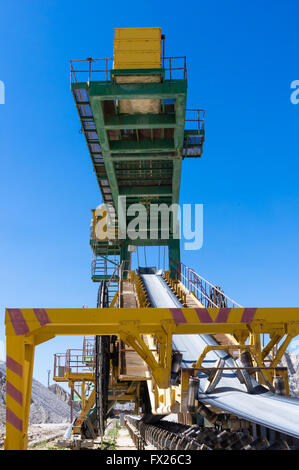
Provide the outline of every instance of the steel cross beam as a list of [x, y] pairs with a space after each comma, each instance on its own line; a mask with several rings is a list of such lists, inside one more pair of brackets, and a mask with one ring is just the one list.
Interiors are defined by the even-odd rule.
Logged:
[[116, 211], [118, 212], [118, 184], [115, 171], [114, 165], [111, 159], [111, 153], [109, 141], [107, 133], [104, 128], [105, 124], [104, 114], [102, 105], [101, 101], [94, 97], [90, 97], [90, 103], [92, 110], [102, 151], [107, 175], [112, 193], [113, 200]]
[[101, 100], [130, 99], [166, 99], [177, 98], [177, 95], [184, 95], [187, 91], [187, 80], [183, 79], [178, 79], [174, 80], [166, 80], [160, 83], [116, 84], [110, 82], [92, 81], [89, 85], [85, 82], [72, 83], [72, 89], [81, 88], [85, 88], [88, 90], [89, 96], [98, 96]]
[[[169, 384], [171, 353], [171, 342], [173, 334], [215, 333], [219, 332], [232, 334], [246, 331], [257, 335], [261, 333], [271, 333], [276, 330], [287, 333], [287, 343], [299, 333], [299, 308], [196, 308], [151, 309], [143, 308], [63, 309], [49, 309], [36, 308], [32, 309], [7, 309], [5, 318], [7, 341], [7, 355], [6, 359], [7, 377], [6, 401], [7, 411], [5, 449], [27, 449], [27, 436], [35, 346], [51, 339], [58, 335], [118, 335], [129, 341], [136, 351], [142, 354], [144, 359], [152, 369], [152, 374], [158, 385]], [[142, 334], [154, 335], [163, 345], [163, 354], [157, 359], [140, 339]]]
[[167, 114], [149, 114], [143, 115], [107, 115], [105, 121], [105, 127], [107, 130], [122, 129], [139, 129], [150, 128], [154, 129], [169, 128], [175, 128], [176, 123], [175, 115]]

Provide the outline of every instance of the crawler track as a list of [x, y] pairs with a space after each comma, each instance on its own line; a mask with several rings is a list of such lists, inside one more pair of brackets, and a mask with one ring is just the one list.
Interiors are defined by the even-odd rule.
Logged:
[[159, 450], [288, 450], [290, 449], [286, 441], [280, 439], [270, 445], [266, 438], [261, 438], [254, 440], [248, 431], [242, 432], [222, 431], [212, 428], [185, 425], [167, 421], [160, 421], [156, 424], [146, 424], [143, 420], [136, 417], [126, 416], [125, 422], [131, 436], [137, 448], [143, 450], [144, 446], [149, 444]]

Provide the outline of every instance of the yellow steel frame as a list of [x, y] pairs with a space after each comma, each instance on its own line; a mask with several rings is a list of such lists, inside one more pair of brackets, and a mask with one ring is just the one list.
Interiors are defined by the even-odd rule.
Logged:
[[[271, 365], [277, 364], [289, 343], [299, 332], [299, 308], [257, 308], [247, 321], [249, 309], [238, 308], [232, 309], [225, 323], [218, 323], [217, 318], [221, 309], [205, 309], [211, 320], [201, 319], [200, 309], [187, 308], [177, 309], [152, 309], [144, 308], [121, 308], [85, 309], [7, 309], [5, 317], [7, 341], [7, 413], [5, 449], [27, 449], [27, 435], [35, 346], [55, 337], [55, 335], [117, 335], [136, 350], [149, 366], [154, 381], [159, 389], [168, 389], [169, 400], [173, 401], [176, 392], [172, 392], [170, 387], [171, 347], [173, 334], [201, 334], [228, 333], [243, 339], [251, 335], [251, 342], [258, 362], [263, 360], [259, 338], [261, 333], [270, 333], [272, 345], [283, 333], [286, 337]], [[151, 335], [160, 343], [159, 354], [153, 352], [143, 339], [141, 335]]]
[[[85, 398], [85, 392], [83, 391], [84, 381], [81, 385], [82, 389], [81, 395], [78, 394], [74, 388], [74, 390], [77, 394], [81, 400], [81, 411], [78, 417], [76, 419], [72, 431], [73, 434], [81, 434], [81, 429], [82, 425], [86, 418], [90, 409], [94, 406], [95, 402], [95, 387], [89, 396]], [[108, 401], [114, 402], [118, 402], [122, 401], [126, 402], [131, 401], [136, 401], [138, 394], [132, 393], [130, 394], [122, 394], [108, 395]]]
[[[86, 418], [89, 411], [91, 409], [95, 402], [95, 388], [94, 388], [86, 401], [85, 396], [85, 391], [84, 394], [82, 389], [81, 398], [81, 406], [82, 408], [80, 414], [76, 419], [76, 421], [72, 431], [75, 434], [80, 434], [81, 432], [81, 427], [83, 423]], [[83, 381], [81, 385], [83, 389], [83, 386], [84, 382]]]
[[139, 275], [135, 275], [134, 277], [135, 291], [136, 289], [138, 307], [143, 308], [151, 307], [149, 301], [147, 297], [146, 291], [143, 285], [143, 283]]
[[[78, 397], [81, 401], [81, 411], [75, 422], [72, 430], [73, 434], [79, 434], [81, 431], [81, 427], [89, 411], [95, 405], [95, 397], [94, 388], [88, 397], [85, 392], [85, 386], [86, 382], [95, 382], [95, 374], [90, 372], [77, 373], [71, 372], [65, 372], [64, 377], [53, 377], [53, 381], [64, 382], [68, 382], [68, 385]], [[125, 401], [123, 402], [135, 401], [135, 406], [139, 396], [139, 391], [140, 387], [139, 384], [131, 383], [129, 384], [125, 393], [120, 393], [123, 389], [125, 385], [121, 385], [114, 381], [112, 375], [110, 387], [115, 393], [108, 395], [108, 401], [114, 402]], [[76, 381], [81, 383], [81, 394], [78, 393], [74, 386]]]
[[186, 305], [186, 296], [187, 292], [191, 295], [195, 297], [195, 299], [199, 302], [198, 300], [192, 292], [189, 292], [182, 282], [176, 279], [172, 279], [170, 275], [170, 271], [165, 271], [164, 273], [164, 277], [167, 282], [173, 291], [181, 301], [183, 305]]
[[201, 367], [203, 361], [208, 352], [215, 350], [232, 350], [234, 349], [239, 350], [246, 349], [244, 350], [249, 350], [252, 348], [248, 345], [207, 345], [204, 349], [201, 354], [197, 360], [193, 365], [194, 368], [198, 368]]

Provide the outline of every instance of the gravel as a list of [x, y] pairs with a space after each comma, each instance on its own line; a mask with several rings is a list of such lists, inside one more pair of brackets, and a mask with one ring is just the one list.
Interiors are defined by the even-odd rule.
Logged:
[[299, 397], [299, 356], [294, 354], [287, 351], [284, 355], [282, 359], [280, 364], [285, 367], [288, 367], [289, 381], [290, 392], [291, 396], [298, 397]]
[[[67, 423], [70, 419], [70, 407], [66, 402], [62, 400], [54, 393], [38, 381], [33, 378], [30, 411], [29, 424], [52, 423]], [[0, 362], [0, 427], [5, 425], [5, 409], [6, 371], [4, 362]]]

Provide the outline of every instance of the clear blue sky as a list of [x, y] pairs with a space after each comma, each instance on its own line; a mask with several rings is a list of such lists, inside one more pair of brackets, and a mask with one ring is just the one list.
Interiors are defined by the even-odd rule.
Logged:
[[[69, 86], [69, 59], [112, 56], [114, 27], [161, 26], [166, 38], [166, 55], [188, 55], [188, 106], [206, 108], [206, 139], [203, 158], [184, 161], [181, 191], [181, 203], [204, 203], [204, 245], [200, 251], [183, 253], [182, 260], [208, 279], [221, 285], [228, 294], [245, 306], [299, 306], [298, 280], [299, 190], [298, 186], [299, 154], [298, 132], [299, 106], [290, 103], [290, 82], [299, 78], [298, 57], [298, 27], [299, 5], [297, 1], [280, 2], [276, 0], [243, 2], [237, 1], [132, 1], [126, 6], [121, 2], [37, 0], [13, 0], [1, 4], [0, 29], [0, 78], [6, 85], [6, 104], [0, 106], [0, 147], [1, 163], [0, 206], [1, 220], [0, 243], [1, 256], [0, 285], [1, 339], [4, 339], [4, 307], [95, 307], [97, 286], [90, 281], [90, 260], [89, 237], [90, 210], [100, 202], [99, 192], [84, 138], [79, 132], [80, 125]], [[52, 368], [52, 353], [81, 345], [81, 338], [58, 338], [37, 348], [34, 376], [46, 384], [48, 368]]]

